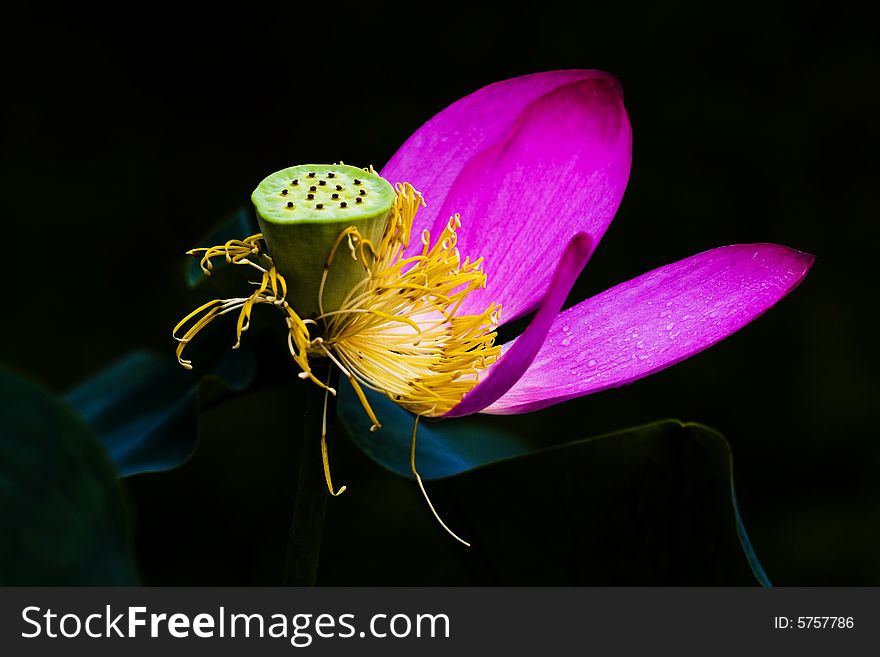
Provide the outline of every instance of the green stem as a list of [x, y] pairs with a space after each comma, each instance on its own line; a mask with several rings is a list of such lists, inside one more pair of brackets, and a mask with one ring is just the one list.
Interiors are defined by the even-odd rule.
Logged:
[[[324, 477], [320, 443], [325, 395], [325, 391], [312, 382], [305, 382], [306, 401], [302, 437], [302, 444], [295, 506], [289, 532], [283, 583], [288, 586], [314, 586], [316, 578], [329, 492]], [[334, 370], [331, 375], [329, 363], [316, 363], [312, 368], [313, 373], [320, 381], [327, 381], [328, 376], [332, 376], [331, 387], [338, 388], [338, 371]], [[336, 397], [330, 394], [327, 403], [327, 427], [329, 431], [333, 425], [336, 415]]]

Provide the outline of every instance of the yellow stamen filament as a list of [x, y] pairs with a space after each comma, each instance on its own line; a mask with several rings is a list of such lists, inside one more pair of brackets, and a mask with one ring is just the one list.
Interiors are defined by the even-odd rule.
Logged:
[[[344, 493], [347, 487], [342, 485], [337, 492], [334, 489], [330, 472], [329, 459], [326, 439], [327, 431], [327, 414], [328, 400], [330, 388], [330, 379], [331, 375], [328, 374], [324, 399], [322, 421], [321, 444], [321, 449], [323, 466], [326, 484], [331, 495], [336, 497]], [[304, 439], [308, 439], [307, 435]]]
[[188, 251], [188, 255], [197, 255], [203, 253], [200, 263], [201, 268], [206, 275], [210, 276], [212, 271], [211, 258], [223, 255], [227, 262], [233, 264], [240, 264], [252, 266], [262, 271], [266, 270], [252, 261], [249, 257], [261, 255], [259, 243], [262, 239], [262, 234], [257, 234], [241, 240], [230, 240], [223, 245], [205, 248], [198, 248]]
[[413, 429], [411, 447], [411, 470], [426, 501], [434, 517], [447, 533], [465, 546], [470, 547], [470, 543], [464, 540], [452, 531], [440, 517], [433, 505], [429, 497], [416, 467], [416, 439], [419, 420], [419, 416], [416, 414]]
[[342, 374], [346, 376], [359, 399], [366, 413], [373, 423], [370, 429], [372, 431], [378, 430], [381, 426], [360, 386], [357, 381], [352, 375], [339, 361], [334, 355], [323, 346], [323, 340], [319, 337], [313, 341], [324, 353], [340, 370]]

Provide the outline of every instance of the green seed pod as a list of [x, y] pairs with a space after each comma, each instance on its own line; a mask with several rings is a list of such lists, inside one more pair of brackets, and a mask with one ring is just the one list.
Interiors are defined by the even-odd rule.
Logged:
[[[352, 166], [308, 164], [289, 167], [268, 176], [256, 188], [251, 197], [267, 247], [277, 269], [287, 280], [289, 289], [287, 299], [295, 311], [303, 317], [315, 317], [319, 311], [318, 300], [321, 277], [332, 248], [342, 231], [354, 225], [364, 238], [378, 246], [396, 195], [390, 183], [376, 174]], [[337, 309], [351, 289], [365, 277], [363, 264], [351, 258], [347, 243], [343, 243], [329, 270], [323, 294], [323, 308], [325, 312]]]

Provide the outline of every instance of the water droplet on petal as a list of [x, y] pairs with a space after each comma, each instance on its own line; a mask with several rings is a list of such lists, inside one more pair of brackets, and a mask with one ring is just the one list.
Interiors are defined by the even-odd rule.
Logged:
[[563, 338], [565, 339], [561, 340], [561, 345], [564, 346], [569, 346], [571, 343], [571, 339], [569, 338]]
[[598, 362], [594, 359], [590, 359], [587, 364], [589, 368], [590, 367], [595, 367], [597, 363]]
[[675, 324], [674, 322], [669, 322], [666, 326], [666, 331], [671, 331]]

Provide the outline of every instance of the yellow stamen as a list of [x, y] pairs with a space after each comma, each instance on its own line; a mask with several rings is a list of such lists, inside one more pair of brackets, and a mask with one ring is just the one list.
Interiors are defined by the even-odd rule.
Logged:
[[435, 518], [447, 533], [465, 546], [470, 547], [470, 543], [462, 539], [450, 529], [440, 517], [433, 505], [429, 497], [416, 467], [416, 439], [419, 420], [419, 416], [416, 414], [413, 429], [411, 447], [411, 470], [428, 505]]
[[[326, 484], [331, 495], [336, 497], [344, 493], [347, 487], [343, 485], [335, 492], [331, 477], [328, 452], [326, 440], [327, 430], [327, 414], [328, 400], [330, 388], [330, 381], [331, 375], [328, 375], [324, 399], [322, 420], [321, 447], [323, 466]], [[309, 439], [306, 435], [305, 439]]]
[[[331, 248], [317, 289], [319, 317], [303, 320], [287, 302], [287, 283], [263, 248], [261, 233], [213, 247], [194, 249], [188, 253], [201, 256], [200, 265], [207, 276], [212, 272], [211, 258], [223, 256], [228, 263], [251, 266], [262, 273], [254, 292], [246, 297], [209, 301], [185, 317], [172, 331], [178, 342], [177, 355], [181, 365], [191, 370], [191, 362], [182, 358], [182, 351], [195, 335], [217, 317], [238, 310], [235, 348], [239, 346], [242, 333], [248, 329], [254, 305], [269, 304], [283, 312], [288, 330], [288, 348], [303, 377], [326, 390], [321, 445], [325, 479], [331, 494], [340, 495], [346, 487], [333, 491], [326, 440], [327, 396], [338, 392], [311, 372], [310, 358], [327, 358], [346, 376], [375, 430], [381, 426], [362, 389], [378, 391], [415, 414], [411, 453], [411, 469], [431, 510], [443, 528], [464, 545], [470, 545], [450, 530], [434, 509], [416, 467], [416, 436], [419, 416], [440, 416], [455, 406], [477, 384], [480, 373], [498, 359], [502, 349], [494, 344], [501, 306], [492, 302], [475, 316], [458, 314], [467, 296], [487, 285], [481, 258], [460, 260], [456, 232], [462, 225], [458, 214], [452, 216], [433, 244], [428, 230], [420, 233], [420, 252], [404, 258], [410, 244], [413, 221], [424, 201], [410, 184], [396, 184], [396, 197], [378, 246], [363, 237], [354, 225], [342, 231]], [[353, 259], [363, 264], [364, 276], [348, 293], [339, 308], [324, 309], [323, 294], [329, 271], [339, 249], [345, 243]], [[180, 338], [177, 333], [193, 322]]]
[[[236, 341], [232, 349], [239, 348], [242, 333], [249, 328], [252, 309], [256, 304], [269, 304], [279, 308], [284, 313], [288, 328], [288, 345], [294, 360], [300, 367], [304, 376], [335, 395], [335, 391], [312, 375], [308, 357], [312, 344], [306, 324], [289, 305], [286, 300], [287, 290], [286, 280], [275, 268], [271, 258], [261, 250], [262, 234], [257, 234], [241, 240], [231, 240], [222, 246], [194, 249], [187, 253], [194, 255], [204, 254], [201, 261], [202, 270], [209, 276], [212, 267], [210, 258], [224, 256], [228, 263], [254, 266], [262, 274], [260, 282], [255, 284], [257, 288], [250, 296], [222, 300], [216, 299], [204, 304], [185, 317], [174, 327], [172, 335], [178, 341], [177, 356], [181, 365], [187, 369], [192, 369], [192, 362], [182, 358], [182, 352], [195, 335], [216, 318], [235, 310], [240, 310], [236, 326]], [[199, 317], [181, 338], [177, 336], [178, 332], [196, 317]], [[265, 268], [249, 259], [250, 255], [258, 258], [270, 268]]]
[[378, 248], [363, 240], [355, 227], [348, 228], [339, 236], [327, 260], [328, 270], [339, 247], [346, 238], [353, 256], [359, 257], [365, 267], [365, 278], [352, 290], [339, 309], [323, 313], [317, 318], [325, 322], [324, 343], [358, 382], [369, 388], [384, 393], [400, 405], [419, 415], [441, 415], [456, 405], [476, 383], [479, 372], [496, 360], [501, 350], [493, 343], [500, 305], [491, 304], [479, 315], [458, 316], [458, 311], [468, 294], [485, 286], [486, 277], [480, 268], [483, 259], [461, 261], [456, 245], [456, 231], [461, 225], [459, 215], [452, 216], [432, 248], [429, 231], [422, 231], [422, 254], [404, 258], [416, 212], [424, 203], [422, 197], [409, 184], [397, 184], [397, 197]]
[[377, 431], [381, 426], [360, 386], [357, 381], [352, 375], [339, 361], [332, 353], [323, 346], [323, 339], [317, 338], [312, 342], [319, 346], [327, 357], [339, 368], [342, 374], [346, 376], [368, 416], [373, 423], [369, 431]]
[[228, 263], [252, 265], [263, 272], [265, 270], [248, 258], [251, 256], [261, 256], [262, 250], [259, 243], [263, 240], [263, 235], [258, 233], [243, 240], [230, 240], [223, 245], [205, 248], [198, 248], [188, 251], [188, 255], [197, 255], [203, 253], [200, 264], [205, 275], [211, 275], [212, 268], [211, 258], [223, 255]]

